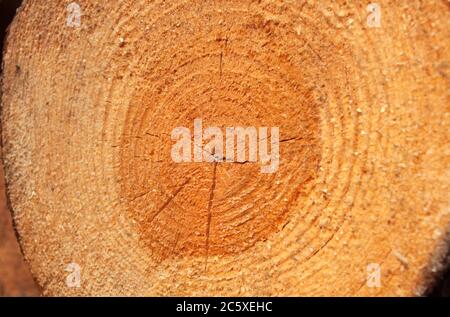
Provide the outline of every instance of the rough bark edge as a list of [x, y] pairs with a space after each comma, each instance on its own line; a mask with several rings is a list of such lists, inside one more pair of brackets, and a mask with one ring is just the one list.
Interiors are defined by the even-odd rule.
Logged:
[[3, 168], [4, 173], [5, 201], [6, 206], [11, 216], [13, 232], [18, 243], [20, 253], [30, 273], [30, 275], [35, 284], [38, 291], [42, 297], [43, 289], [32, 270], [31, 264], [26, 257], [23, 248], [22, 242], [17, 228], [17, 224], [14, 216], [15, 212], [14, 212], [10, 198], [9, 186], [6, 174], [6, 170], [5, 161], [3, 153], [4, 153], [3, 114], [3, 93], [4, 71], [5, 68], [4, 55], [8, 48], [10, 33], [12, 25], [17, 23], [18, 16], [19, 14], [29, 2], [28, 0], [23, 0], [20, 6], [16, 10], [14, 17], [5, 30], [3, 41], [3, 50], [1, 53], [0, 86], [0, 156], [1, 164], [0, 168]]
[[450, 225], [447, 225], [447, 229], [445, 234], [443, 238], [441, 238], [437, 244], [435, 251], [428, 264], [422, 271], [422, 281], [417, 287], [415, 292], [417, 296], [444, 296], [441, 294], [433, 294], [438, 290], [440, 286], [444, 284], [446, 276], [448, 279], [449, 277], [445, 274], [450, 271]]

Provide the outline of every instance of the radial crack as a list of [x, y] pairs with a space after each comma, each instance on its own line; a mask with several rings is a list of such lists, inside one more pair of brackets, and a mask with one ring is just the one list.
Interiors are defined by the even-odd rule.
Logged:
[[[210, 236], [211, 218], [212, 214], [211, 213], [214, 196], [215, 187], [216, 187], [217, 166], [217, 162], [218, 161], [214, 162], [213, 171], [212, 183], [208, 202], [208, 213], [207, 218], [206, 235], [205, 250], [206, 248], [205, 267], [205, 271], [206, 271], [209, 252], [209, 240]], [[214, 156], [214, 151], [213, 154]]]
[[188, 178], [187, 180], [180, 185], [174, 193], [170, 195], [170, 196], [166, 201], [158, 210], [150, 219], [149, 223], [152, 223], [155, 218], [167, 207], [170, 203], [181, 191], [186, 185], [190, 182], [191, 178]]
[[219, 68], [220, 78], [222, 77], [222, 73], [223, 57], [223, 52], [221, 52], [220, 55], [220, 59]]

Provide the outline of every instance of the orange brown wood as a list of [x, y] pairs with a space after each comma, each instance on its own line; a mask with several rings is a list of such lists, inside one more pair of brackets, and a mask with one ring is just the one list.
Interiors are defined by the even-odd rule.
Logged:
[[[9, 196], [23, 251], [33, 274], [47, 295], [422, 295], [442, 269], [448, 248], [450, 137], [450, 13], [448, 1], [378, 1], [381, 12], [381, 27], [369, 27], [366, 1], [146, 1], [77, 1], [82, 13], [79, 27], [67, 24], [69, 1], [57, 0], [49, 2], [26, 0], [10, 28], [4, 55], [2, 114], [4, 157]], [[205, 125], [223, 128], [230, 126], [280, 127], [280, 167], [274, 174], [262, 174], [257, 164], [209, 162], [175, 163], [171, 158], [171, 131], [176, 127], [192, 127], [195, 118], [202, 118]], [[68, 264], [77, 263], [81, 269], [81, 287], [67, 287]], [[373, 267], [380, 269], [380, 285], [371, 285], [367, 281]]]

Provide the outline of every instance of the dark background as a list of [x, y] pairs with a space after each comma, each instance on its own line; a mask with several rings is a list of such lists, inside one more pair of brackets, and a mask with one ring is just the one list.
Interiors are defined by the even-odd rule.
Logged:
[[[38, 289], [30, 274], [25, 262], [23, 261], [21, 253], [15, 237], [9, 212], [5, 202], [4, 183], [2, 160], [0, 160], [0, 296], [35, 296], [39, 294]], [[0, 0], [0, 52], [3, 52], [3, 47], [6, 30], [15, 15], [16, 9], [20, 6], [21, 0]], [[441, 296], [450, 297], [450, 268], [435, 286], [430, 295], [433, 296]]]

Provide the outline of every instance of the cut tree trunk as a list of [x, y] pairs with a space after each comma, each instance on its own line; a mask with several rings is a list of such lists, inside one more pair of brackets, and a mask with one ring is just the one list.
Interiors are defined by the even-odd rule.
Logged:
[[[448, 248], [450, 153], [449, 131], [450, 125], [450, 6], [448, 1], [380, 1], [376, 12], [368, 13], [365, 1], [343, 1], [78, 1], [82, 18], [76, 20], [76, 8], [67, 1], [26, 1], [10, 28], [5, 48], [2, 106], [2, 133], [7, 188], [23, 252], [45, 295], [423, 295], [444, 267]], [[192, 131], [195, 119], [202, 119], [203, 127], [278, 127], [280, 132], [280, 164], [274, 173], [261, 173], [259, 162], [174, 162], [171, 156], [173, 128], [186, 127]], [[380, 28], [373, 24], [377, 12], [381, 12]]]

